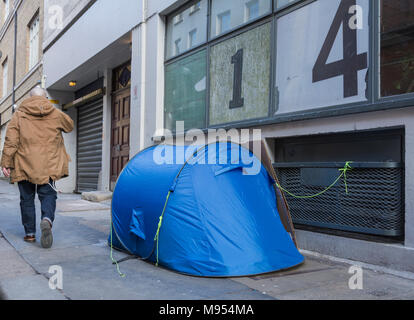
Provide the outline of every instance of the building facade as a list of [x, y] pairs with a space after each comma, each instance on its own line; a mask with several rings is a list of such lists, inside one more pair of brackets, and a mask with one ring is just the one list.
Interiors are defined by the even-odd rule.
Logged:
[[[143, 17], [132, 36], [137, 41], [132, 60], [132, 86], [138, 93], [138, 100], [132, 109], [134, 128], [131, 132], [133, 154], [151, 144], [168, 131], [175, 132], [177, 121], [185, 121], [185, 130], [196, 128], [205, 132], [209, 129], [261, 129], [283, 187], [300, 198], [287, 195], [301, 248], [331, 255], [414, 272], [414, 191], [412, 187], [414, 180], [414, 144], [411, 133], [414, 129], [414, 86], [414, 44], [413, 29], [414, 5], [412, 1], [330, 0], [303, 1], [299, 0], [245, 0], [223, 1], [219, 0], [183, 1], [143, 1]], [[338, 177], [347, 162], [353, 169], [333, 187], [329, 188]], [[303, 199], [299, 197], [317, 194], [330, 188], [318, 197]]]
[[43, 57], [41, 45], [43, 37], [42, 31], [43, 27], [43, 1], [39, 0], [28, 1], [16, 0], [6, 0], [0, 2], [0, 19], [1, 23], [0, 36], [0, 59], [1, 77], [0, 98], [1, 142], [1, 151], [4, 141], [7, 125], [11, 118], [13, 113], [24, 99], [27, 98], [30, 91], [33, 87], [42, 83], [43, 67]]
[[[317, 197], [304, 199], [287, 196], [297, 231], [299, 246], [303, 249], [403, 270], [414, 272], [414, 139], [414, 56], [414, 6], [411, 0], [234, 0], [84, 1], [49, 1], [45, 2], [45, 20], [57, 30], [44, 30], [44, 73], [49, 94], [76, 121], [76, 130], [65, 138], [72, 160], [71, 177], [61, 182], [59, 187], [67, 191], [112, 190], [123, 166], [139, 151], [153, 144], [168, 132], [176, 132], [176, 121], [184, 121], [184, 129], [260, 129], [283, 187], [300, 197], [326, 192]], [[332, 187], [347, 162], [353, 168]]]

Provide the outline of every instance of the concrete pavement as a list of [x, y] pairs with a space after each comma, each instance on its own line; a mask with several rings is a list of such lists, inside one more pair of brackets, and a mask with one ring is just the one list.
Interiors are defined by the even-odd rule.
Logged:
[[[210, 279], [186, 276], [137, 260], [128, 260], [120, 264], [121, 271], [127, 275], [121, 279], [110, 260], [110, 250], [107, 245], [107, 240], [110, 222], [110, 201], [95, 203], [84, 200], [78, 195], [59, 195], [58, 207], [54, 229], [54, 246], [47, 251], [40, 247], [40, 243], [30, 244], [23, 242], [24, 233], [20, 218], [18, 189], [14, 186], [0, 179], [0, 285], [8, 299], [74, 300], [97, 299], [145, 299], [186, 300], [209, 299], [229, 300], [233, 299], [250, 300], [277, 299], [414, 299], [414, 274], [388, 274], [383, 270], [372, 271], [376, 267], [363, 266], [363, 290], [351, 290], [348, 285], [350, 277], [349, 268], [354, 262], [337, 261], [324, 257], [319, 257], [311, 253], [306, 253], [306, 264], [292, 270], [266, 275], [228, 279]], [[54, 290], [49, 288], [49, 279], [54, 276], [54, 272], [49, 273], [51, 266], [60, 266], [63, 272], [63, 288]], [[120, 259], [128, 255], [114, 251], [114, 259]], [[37, 200], [37, 209], [40, 204]]]

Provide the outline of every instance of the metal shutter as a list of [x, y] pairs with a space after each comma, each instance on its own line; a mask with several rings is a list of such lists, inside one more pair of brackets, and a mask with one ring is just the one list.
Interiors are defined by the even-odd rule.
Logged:
[[103, 123], [103, 102], [101, 98], [78, 108], [78, 129], [77, 152], [77, 192], [94, 191], [98, 190], [98, 183], [99, 177], [102, 167], [102, 145]]

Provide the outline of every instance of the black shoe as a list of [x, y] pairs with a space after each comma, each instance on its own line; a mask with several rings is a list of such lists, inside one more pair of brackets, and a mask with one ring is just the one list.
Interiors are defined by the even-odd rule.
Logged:
[[36, 242], [36, 237], [33, 235], [28, 235], [24, 237], [24, 241], [29, 243], [33, 243]]

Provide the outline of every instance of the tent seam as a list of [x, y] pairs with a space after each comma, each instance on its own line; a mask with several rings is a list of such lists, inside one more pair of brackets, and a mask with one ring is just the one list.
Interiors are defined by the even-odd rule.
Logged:
[[[200, 213], [200, 216], [202, 220], [202, 226], [204, 233], [204, 235], [208, 244], [208, 248], [209, 248], [208, 252], [209, 254], [209, 258], [211, 258], [211, 250], [212, 246], [209, 240], [208, 240], [206, 228], [205, 229], [206, 221], [204, 211], [201, 207], [198, 198], [198, 193], [196, 197], [195, 195], [195, 201]], [[191, 179], [192, 185], [194, 190], [198, 190], [194, 187], [194, 179], [193, 175], [191, 175]]]

